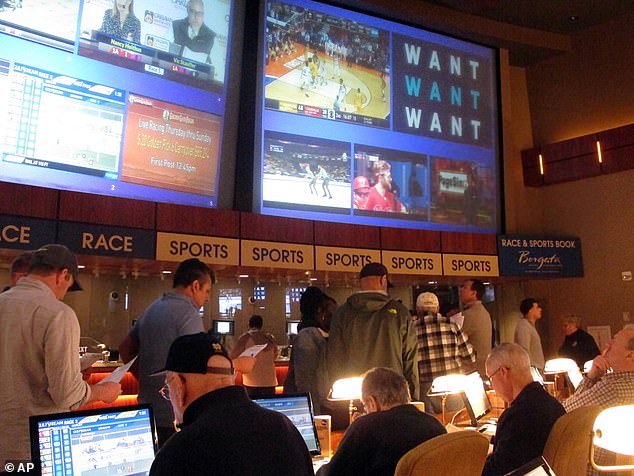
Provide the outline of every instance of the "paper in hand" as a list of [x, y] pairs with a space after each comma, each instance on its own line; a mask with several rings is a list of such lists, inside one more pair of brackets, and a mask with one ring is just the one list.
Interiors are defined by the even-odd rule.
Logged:
[[239, 356], [240, 357], [254, 357], [267, 347], [267, 344], [262, 344], [258, 345], [254, 345], [244, 350]]
[[456, 324], [461, 330], [464, 323], [464, 319], [465, 319], [464, 315], [460, 312], [453, 315], [449, 318], [451, 322], [455, 324]]
[[102, 382], [110, 382], [119, 383], [135, 361], [136, 361], [137, 357], [135, 357], [124, 365], [121, 366], [116, 369], [109, 375], [102, 380]]

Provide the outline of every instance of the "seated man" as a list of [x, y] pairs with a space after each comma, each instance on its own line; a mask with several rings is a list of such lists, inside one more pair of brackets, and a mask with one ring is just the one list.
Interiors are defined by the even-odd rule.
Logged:
[[552, 427], [558, 418], [565, 413], [563, 406], [543, 388], [541, 384], [533, 381], [530, 370], [530, 356], [519, 344], [503, 343], [494, 348], [489, 355], [486, 362], [486, 372], [494, 391], [509, 405], [499, 418], [495, 435], [492, 441], [493, 451], [487, 458], [483, 471], [483, 476], [501, 476], [541, 455]]
[[298, 431], [287, 417], [277, 412], [262, 408], [249, 400], [244, 388], [234, 385], [234, 368], [224, 348], [207, 334], [199, 333], [179, 337], [171, 344], [165, 368], [166, 385], [162, 390], [162, 394], [171, 401], [176, 421], [182, 427], [181, 431], [171, 436], [157, 454], [150, 471], [150, 475], [189, 476], [212, 474], [219, 476], [250, 475], [287, 475], [308, 476], [313, 474], [311, 459], [305, 443]]
[[605, 355], [599, 355], [593, 361], [592, 366], [577, 388], [574, 394], [563, 403], [567, 413], [582, 406], [597, 405], [603, 408], [634, 403], [634, 324], [628, 324], [614, 336], [608, 345]]
[[392, 476], [399, 460], [404, 454], [419, 444], [436, 436], [446, 433], [442, 424], [433, 417], [419, 410], [414, 406], [409, 404], [410, 399], [408, 385], [404, 377], [389, 368], [373, 368], [364, 375], [362, 386], [362, 399], [367, 414], [356, 419], [347, 430], [331, 462], [318, 469], [317, 476], [333, 475], [340, 476], [350, 475], [379, 476]]

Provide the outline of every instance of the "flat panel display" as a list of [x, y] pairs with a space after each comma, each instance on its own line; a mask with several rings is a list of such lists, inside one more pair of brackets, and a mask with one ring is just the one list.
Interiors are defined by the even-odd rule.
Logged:
[[255, 149], [254, 210], [260, 213], [328, 221], [439, 230], [495, 232], [499, 229], [499, 142], [497, 53], [494, 49], [349, 10], [306, 0], [267, 0], [263, 5], [259, 61], [258, 104]]
[[37, 2], [13, 1], [0, 9], [0, 173], [4, 181], [114, 196], [210, 207], [216, 207], [226, 188], [233, 195], [233, 171], [229, 181], [221, 181], [222, 156], [234, 166], [235, 159], [226, 153], [234, 147], [237, 107], [231, 105], [240, 81], [226, 81], [236, 70], [231, 67], [232, 48], [239, 49], [241, 38], [243, 1], [239, 0], [42, 0]]
[[50, 475], [126, 474], [141, 475], [148, 474], [156, 452], [154, 420], [151, 405], [137, 405], [133, 406], [114, 407], [46, 415], [30, 416], [30, 431], [33, 461], [36, 466], [37, 474]]

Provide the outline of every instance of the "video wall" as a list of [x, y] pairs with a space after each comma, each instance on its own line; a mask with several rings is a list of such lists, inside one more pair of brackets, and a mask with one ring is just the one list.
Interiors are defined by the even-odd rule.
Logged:
[[228, 90], [239, 86], [237, 80], [228, 85], [231, 49], [237, 38], [234, 0], [48, 0], [30, 1], [12, 0], [0, 2], [0, 174], [3, 181], [123, 197], [210, 207], [216, 207], [219, 194], [219, 175], [228, 126], [235, 128], [237, 106], [227, 107]]
[[260, 43], [258, 107], [255, 148], [254, 211], [265, 214], [372, 225], [443, 230], [497, 232], [500, 220], [499, 177], [498, 60], [494, 49], [344, 9], [306, 0], [267, 0], [264, 5]]

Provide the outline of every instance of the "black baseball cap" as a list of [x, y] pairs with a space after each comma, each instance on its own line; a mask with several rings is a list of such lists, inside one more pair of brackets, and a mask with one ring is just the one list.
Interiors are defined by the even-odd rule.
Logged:
[[[180, 373], [212, 374], [233, 375], [234, 371], [232, 362], [227, 352], [224, 348], [214, 337], [202, 332], [201, 333], [186, 335], [178, 337], [171, 345], [169, 350], [165, 367], [151, 374], [152, 376], [161, 375], [168, 371]], [[219, 355], [227, 359], [230, 364], [230, 368], [220, 367], [210, 367], [207, 365], [209, 358], [215, 355]]]
[[[361, 279], [366, 277], [375, 276], [379, 276], [379, 277], [388, 275], [388, 271], [386, 267], [382, 264], [377, 262], [373, 262], [367, 264], [361, 269], [359, 277]], [[388, 286], [389, 288], [393, 287], [392, 283], [388, 281]]]
[[83, 290], [79, 282], [78, 277], [79, 271], [76, 257], [66, 246], [59, 244], [47, 244], [32, 253], [29, 269], [42, 265], [46, 265], [58, 269], [67, 269], [74, 279], [73, 285], [67, 291], [76, 291]]

